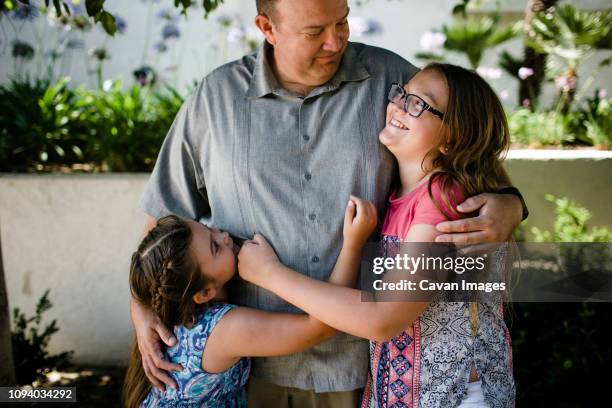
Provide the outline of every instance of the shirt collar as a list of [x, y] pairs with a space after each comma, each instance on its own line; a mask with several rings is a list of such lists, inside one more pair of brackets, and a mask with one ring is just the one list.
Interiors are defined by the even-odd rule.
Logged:
[[[286, 94], [287, 91], [281, 88], [270, 66], [267, 56], [271, 46], [267, 41], [263, 41], [262, 45], [258, 49], [253, 75], [246, 96], [249, 98], [260, 98], [272, 93]], [[344, 82], [360, 81], [369, 78], [370, 74], [364, 64], [358, 57], [350, 42], [345, 51], [339, 68], [334, 77], [325, 84], [314, 89], [307, 97], [312, 97], [327, 92], [335, 90]]]

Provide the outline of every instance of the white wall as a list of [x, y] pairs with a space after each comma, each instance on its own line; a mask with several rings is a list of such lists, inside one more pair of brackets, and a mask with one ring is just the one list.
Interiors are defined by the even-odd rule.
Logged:
[[[126, 85], [133, 82], [132, 71], [146, 62], [154, 67], [166, 81], [183, 91], [195, 80], [199, 80], [214, 67], [241, 56], [246, 50], [238, 44], [227, 42], [227, 31], [221, 31], [217, 19], [222, 16], [238, 16], [247, 27], [254, 27], [252, 21], [255, 14], [255, 0], [228, 0], [207, 20], [203, 20], [201, 10], [192, 10], [187, 19], [178, 22], [183, 36], [177, 40], [171, 40], [168, 52], [161, 55], [152, 50], [153, 45], [160, 37], [162, 23], [155, 15], [160, 10], [171, 6], [173, 0], [164, 0], [152, 5], [151, 15], [148, 6], [153, 2], [107, 0], [107, 9], [127, 20], [127, 32], [114, 38], [106, 38], [98, 26], [85, 36], [86, 49], [74, 53], [70, 64], [66, 62], [63, 73], [72, 76], [74, 85], [84, 83], [95, 87], [95, 76], [86, 72], [92, 71], [95, 65], [87, 55], [87, 49], [105, 45], [112, 58], [104, 64], [105, 79], [121, 78]], [[422, 34], [451, 21], [451, 9], [459, 0], [435, 0], [423, 1], [401, 0], [368, 0], [361, 6], [355, 1], [350, 1], [352, 9], [351, 16], [374, 19], [383, 25], [384, 31], [380, 34], [364, 37], [353, 36], [351, 40], [364, 42], [390, 49], [416, 64], [423, 64], [413, 58], [420, 49], [419, 41]], [[10, 39], [3, 39], [0, 49], [4, 51], [0, 65], [0, 84], [15, 73], [8, 44], [12, 41], [12, 29], [6, 22], [2, 23]], [[481, 65], [492, 67], [497, 65], [498, 57], [502, 49], [507, 49], [517, 56], [522, 54], [522, 41], [517, 39], [487, 53]], [[510, 106], [515, 106], [517, 81], [504, 75], [501, 79], [490, 81], [498, 91], [508, 90], [510, 94], [506, 103]], [[609, 87], [612, 82], [612, 67], [606, 67], [597, 77], [586, 94], [590, 96], [596, 87]], [[520, 18], [528, 0], [513, 1], [503, 0], [501, 10]], [[599, 53], [585, 63], [579, 73], [580, 78], [584, 81], [599, 61], [611, 53]], [[608, 0], [578, 0], [573, 2], [577, 7], [588, 9], [601, 9], [611, 6]], [[59, 36], [54, 29], [49, 29], [45, 21], [40, 20], [37, 26], [40, 35], [51, 45]], [[21, 30], [23, 37], [32, 41], [33, 35], [31, 27], [26, 23]], [[546, 106], [556, 92], [553, 84], [546, 86]], [[22, 72], [35, 72], [37, 63], [33, 61]], [[460, 56], [451, 61], [466, 65], [467, 61]], [[149, 36], [147, 32], [147, 23], [151, 24]], [[495, 4], [494, 0], [489, 0], [484, 4]], [[142, 58], [145, 48], [148, 56]]]
[[136, 206], [147, 175], [118, 175], [81, 175], [69, 176], [53, 175], [35, 176], [21, 175], [0, 177], [0, 231], [10, 309], [18, 306], [32, 316], [35, 304], [47, 288], [51, 288], [50, 299], [54, 305], [46, 319], [57, 318], [60, 330], [51, 343], [52, 352], [76, 350], [76, 360], [94, 363], [114, 363], [126, 358], [130, 336], [128, 271], [130, 257], [144, 228], [145, 216]]

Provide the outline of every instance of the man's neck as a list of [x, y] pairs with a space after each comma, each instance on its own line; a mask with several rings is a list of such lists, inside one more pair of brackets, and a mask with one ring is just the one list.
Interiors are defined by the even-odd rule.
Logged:
[[270, 47], [267, 57], [273, 74], [281, 87], [286, 90], [300, 96], [305, 97], [317, 86], [306, 85], [297, 81], [289, 75], [283, 69], [282, 64], [278, 64], [275, 56], [273, 47]]

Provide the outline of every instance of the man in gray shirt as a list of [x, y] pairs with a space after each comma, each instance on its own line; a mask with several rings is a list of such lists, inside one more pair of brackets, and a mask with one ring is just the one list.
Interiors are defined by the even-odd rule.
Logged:
[[[349, 42], [347, 0], [257, 0], [258, 13], [255, 22], [267, 39], [258, 52], [220, 67], [208, 75], [184, 104], [167, 136], [141, 201], [141, 207], [150, 217], [147, 228], [154, 226], [155, 219], [170, 213], [197, 220], [245, 238], [261, 233], [267, 238], [284, 264], [311, 277], [327, 280], [341, 247], [343, 213], [348, 196], [352, 194], [374, 202], [382, 219], [395, 167], [393, 156], [378, 141], [378, 132], [384, 125], [387, 92], [392, 82], [406, 83], [417, 70], [413, 65], [387, 50]], [[249, 391], [249, 406], [283, 407], [311, 401], [304, 406], [354, 406], [358, 390], [364, 386], [368, 361], [368, 342], [340, 333], [333, 339], [306, 352], [284, 357], [254, 359]], [[468, 200], [465, 212], [479, 210], [479, 217], [446, 224], [444, 232], [464, 232], [446, 235], [440, 239], [458, 242], [503, 241], [521, 220], [521, 201], [511, 194], [484, 194]], [[164, 370], [180, 368], [165, 361], [160, 353], [159, 338], [171, 346], [172, 334], [149, 311], [132, 301], [132, 315], [147, 377], [157, 386], [174, 383]], [[231, 302], [271, 311], [299, 311], [271, 293], [251, 285], [241, 284], [232, 295]]]

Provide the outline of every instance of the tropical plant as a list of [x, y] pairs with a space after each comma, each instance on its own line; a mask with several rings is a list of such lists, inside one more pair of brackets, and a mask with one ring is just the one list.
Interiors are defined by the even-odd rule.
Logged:
[[575, 132], [582, 141], [593, 145], [599, 148], [606, 149], [612, 147], [612, 99], [606, 98], [604, 90], [596, 90], [593, 97], [586, 100], [583, 107], [576, 111], [572, 125], [576, 128]]
[[[554, 58], [549, 59], [548, 69], [555, 78], [555, 82], [560, 89], [560, 100], [563, 112], [568, 112], [575, 95], [578, 82], [578, 69], [581, 63], [590, 57], [595, 49], [612, 49], [612, 10], [594, 11], [587, 11], [577, 10], [572, 4], [563, 4], [563, 5], [542, 11], [536, 14], [527, 30], [526, 44], [538, 52], [548, 54]], [[602, 62], [600, 66], [610, 64], [610, 57]]]
[[535, 148], [546, 146], [558, 146], [573, 141], [576, 137], [572, 134], [570, 126], [571, 117], [556, 111], [543, 111], [533, 112], [527, 108], [519, 108], [508, 115], [508, 121], [512, 142]]
[[492, 17], [483, 17], [479, 18], [471, 17], [451, 25], [444, 25], [442, 31], [446, 37], [446, 41], [444, 45], [445, 49], [465, 54], [470, 63], [471, 67], [475, 69], [479, 66], [485, 50], [495, 47], [517, 36], [520, 31], [521, 23], [519, 22], [503, 27], [499, 27], [499, 16]]
[[556, 216], [552, 231], [543, 231], [536, 227], [532, 227], [532, 233], [534, 237], [534, 242], [612, 242], [612, 232], [604, 227], [598, 227], [588, 228], [587, 223], [592, 217], [591, 212], [587, 209], [580, 206], [566, 197], [559, 198], [547, 193], [545, 199], [555, 205], [554, 211]]
[[[460, 18], [452, 24], [443, 26], [439, 33], [444, 36], [443, 48], [448, 51], [464, 54], [467, 58], [472, 68], [476, 69], [479, 65], [484, 53], [488, 49], [493, 48], [517, 36], [521, 28], [521, 23], [517, 22], [507, 26], [501, 27], [499, 23], [499, 15], [492, 16], [476, 17], [468, 16], [464, 18]], [[443, 60], [445, 56], [432, 52], [423, 52], [415, 54], [417, 58], [431, 60]]]
[[166, 92], [157, 92], [149, 87], [133, 86], [126, 91], [122, 91], [120, 81], [108, 81], [103, 90], [91, 91], [79, 90], [78, 108], [86, 109], [86, 121], [90, 130], [90, 135], [87, 150], [94, 160], [103, 170], [120, 171], [148, 171], [152, 169], [160, 147], [169, 128], [184, 99], [174, 89], [168, 88]]
[[183, 97], [173, 88], [158, 90], [149, 86], [134, 85], [124, 92], [119, 82], [108, 81], [103, 89], [93, 91], [82, 88], [70, 90], [67, 78], [51, 85], [46, 81], [32, 81], [22, 82], [14, 80], [5, 87], [0, 86], [0, 171], [48, 171], [60, 166], [71, 166], [77, 164], [87, 164], [95, 170], [110, 171], [151, 171], [162, 142], [183, 101]]
[[83, 108], [75, 105], [77, 95], [67, 87], [68, 80], [64, 79], [51, 86], [46, 80], [26, 81], [12, 81], [5, 86], [0, 86], [0, 124], [1, 128], [0, 139], [0, 171], [20, 171], [55, 164], [67, 164], [84, 161], [83, 150], [88, 130], [82, 120]]
[[14, 357], [17, 384], [22, 385], [30, 384], [35, 380], [40, 378], [49, 371], [67, 365], [72, 357], [73, 351], [63, 352], [56, 355], [51, 355], [48, 350], [49, 340], [59, 330], [56, 318], [43, 327], [42, 322], [43, 314], [52, 308], [52, 304], [49, 299], [49, 290], [46, 290], [38, 302], [34, 316], [28, 317], [16, 307], [13, 311], [13, 321], [14, 327], [12, 335], [12, 346]]

